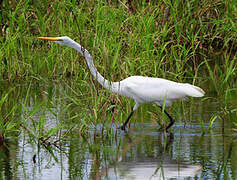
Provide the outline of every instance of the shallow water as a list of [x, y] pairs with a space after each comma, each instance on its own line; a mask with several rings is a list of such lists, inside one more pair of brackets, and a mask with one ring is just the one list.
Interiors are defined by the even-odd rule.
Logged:
[[[185, 123], [177, 122], [172, 128], [171, 133], [165, 134], [158, 130], [159, 126], [152, 123], [141, 123], [142, 114], [146, 109], [133, 117], [131, 126], [126, 133], [117, 129], [118, 123], [106, 125], [99, 124], [95, 127], [91, 126], [89, 130], [82, 134], [78, 125], [78, 121], [67, 119], [65, 108], [69, 102], [61, 100], [67, 97], [63, 92], [68, 90], [63, 87], [53, 84], [46, 85], [42, 84], [33, 86], [27, 105], [23, 105], [26, 94], [27, 88], [23, 88], [19, 85], [20, 90], [19, 94], [13, 93], [19, 97], [16, 102], [30, 111], [21, 111], [17, 116], [16, 120], [21, 121], [27, 120], [26, 126], [27, 130], [22, 127], [18, 136], [9, 138], [5, 145], [0, 148], [0, 172], [3, 179], [117, 179], [210, 179], [237, 179], [237, 133], [233, 131], [231, 123], [227, 121], [223, 122], [222, 119], [217, 119], [214, 123], [211, 131], [202, 132], [202, 127], [198, 121], [198, 117], [203, 119], [206, 130], [208, 126], [208, 121], [212, 115], [221, 114], [218, 100], [211, 98], [203, 104], [198, 103], [201, 100], [194, 100], [191, 117], [192, 119]], [[29, 131], [34, 133], [34, 122], [39, 122], [45, 120], [44, 131], [62, 123], [66, 125], [51, 138], [46, 142], [53, 142], [66, 133], [66, 136], [56, 145], [51, 144], [47, 146], [37, 139], [38, 136], [29, 135]], [[37, 109], [37, 101], [39, 105], [42, 101], [46, 101], [47, 109], [41, 108]], [[151, 122], [148, 116], [144, 115], [144, 122]], [[34, 110], [38, 112], [29, 117], [28, 113]], [[183, 119], [187, 118], [181, 114], [175, 119]], [[86, 106], [75, 114], [83, 113], [86, 108]], [[200, 111], [194, 109], [197, 104], [199, 109], [205, 109]], [[16, 96], [9, 96], [10, 99]], [[80, 115], [76, 118], [80, 120]]]

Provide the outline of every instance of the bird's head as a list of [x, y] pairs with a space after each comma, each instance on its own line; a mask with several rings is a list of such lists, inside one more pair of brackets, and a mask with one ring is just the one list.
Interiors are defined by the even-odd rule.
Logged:
[[63, 37], [36, 37], [41, 40], [51, 41], [58, 44], [63, 45], [70, 46], [71, 43], [74, 42], [72, 39], [66, 36], [61, 36]]

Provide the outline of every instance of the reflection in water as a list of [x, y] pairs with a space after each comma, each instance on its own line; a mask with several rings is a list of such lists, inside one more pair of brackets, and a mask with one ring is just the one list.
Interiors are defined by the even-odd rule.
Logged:
[[109, 170], [109, 174], [108, 176], [112, 178], [116, 177], [116, 179], [120, 178], [125, 179], [138, 179], [142, 180], [151, 179], [166, 179], [184, 177], [193, 177], [200, 173], [201, 173], [202, 167], [198, 165], [194, 165], [182, 164], [176, 162], [169, 159], [165, 159], [161, 158], [163, 159], [146, 159], [146, 161], [142, 162], [134, 162], [122, 163], [118, 166], [114, 168], [110, 168]]
[[4, 170], [4, 176], [9, 178], [10, 179], [11, 179], [13, 174], [12, 172], [12, 168], [10, 162], [10, 161], [12, 157], [10, 157], [8, 143], [7, 141], [5, 142], [4, 143], [0, 145], [0, 162], [2, 162], [1, 165]]
[[[129, 161], [127, 160], [123, 161], [122, 157], [119, 158], [119, 162], [115, 165], [113, 167], [109, 168], [107, 176], [113, 179], [134, 179], [138, 180], [155, 179], [166, 179], [183, 177], [193, 177], [200, 173], [201, 173], [202, 167], [199, 165], [190, 165], [186, 163], [182, 163], [181, 160], [177, 161], [172, 159], [168, 153], [170, 148], [173, 141], [173, 134], [171, 133], [166, 137], [162, 139], [166, 142], [164, 143], [159, 143], [161, 151], [157, 157], [148, 157], [144, 156], [142, 157], [136, 156], [132, 158], [134, 159]], [[129, 138], [130, 144], [136, 145], [137, 144], [132, 142], [130, 137], [126, 136]]]
[[[200, 118], [205, 122], [204, 126], [208, 128], [208, 121], [213, 114], [221, 113], [218, 110], [219, 104], [210, 100], [202, 105], [198, 105], [200, 115], [196, 109], [192, 115], [192, 108], [197, 108], [194, 104], [190, 104], [190, 117], [184, 117], [181, 112], [179, 117], [187, 120], [186, 126], [178, 122], [172, 130], [174, 133], [167, 136], [159, 132], [150, 124], [151, 118], [144, 119], [144, 123], [139, 124], [141, 117], [137, 117], [139, 112], [134, 117], [136, 128], [132, 125], [127, 134], [116, 129], [117, 122], [106, 128], [104, 124], [90, 128], [88, 133], [81, 133], [81, 128], [78, 124], [82, 122], [95, 121], [95, 114], [92, 114], [91, 107], [87, 97], [82, 96], [76, 95], [75, 102], [71, 100], [75, 92], [87, 92], [80, 86], [71, 86], [73, 89], [72, 95], [66, 86], [54, 84], [32, 84], [30, 90], [30, 94], [26, 104], [25, 97], [29, 88], [28, 86], [18, 87], [14, 93], [9, 94], [7, 103], [4, 104], [1, 109], [1, 117], [8, 117], [8, 110], [18, 104], [23, 106], [15, 110], [16, 122], [25, 122], [24, 125], [32, 134], [21, 127], [19, 136], [11, 137], [5, 146], [8, 148], [0, 147], [0, 176], [4, 179], [115, 179], [129, 179], [136, 178], [151, 179], [185, 177], [193, 177], [196, 179], [227, 179], [237, 179], [237, 143], [236, 138], [237, 134], [230, 129], [231, 124], [226, 121], [217, 120], [213, 125], [212, 131], [207, 132], [203, 135], [201, 126], [197, 119]], [[48, 132], [52, 128], [56, 127], [59, 123], [64, 127], [46, 142], [58, 142], [57, 147], [50, 144], [47, 148], [36, 138], [40, 137], [40, 133]], [[103, 115], [96, 115], [103, 122], [110, 118], [110, 112], [106, 111]], [[3, 94], [9, 88], [1, 86]], [[43, 124], [39, 131], [35, 130]], [[64, 140], [58, 141], [64, 135]]]

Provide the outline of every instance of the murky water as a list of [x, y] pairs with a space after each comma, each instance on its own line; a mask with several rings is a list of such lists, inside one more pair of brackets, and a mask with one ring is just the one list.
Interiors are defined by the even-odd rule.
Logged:
[[[8, 98], [13, 98], [17, 95], [17, 102], [22, 106], [22, 110], [17, 116], [17, 120], [22, 121], [28, 119], [26, 124], [20, 131], [19, 136], [11, 137], [0, 150], [0, 172], [3, 179], [117, 179], [209, 179], [237, 179], [237, 133], [232, 130], [230, 122], [217, 119], [214, 123], [211, 131], [207, 131], [203, 135], [202, 128], [199, 122], [200, 119], [204, 121], [204, 126], [207, 130], [209, 120], [211, 116], [221, 114], [218, 100], [213, 98], [202, 104], [198, 103], [200, 100], [195, 100], [192, 104], [192, 113], [189, 117], [194, 118], [184, 124], [178, 121], [172, 128], [172, 133], [166, 134], [159, 131], [159, 126], [152, 123], [147, 123], [153, 121], [148, 116], [144, 115], [145, 118], [144, 123], [140, 123], [140, 114], [133, 118], [133, 123], [126, 133], [117, 129], [117, 123], [109, 124], [104, 129], [102, 124], [98, 124], [96, 127], [92, 126], [87, 133], [82, 134], [77, 122], [81, 120], [80, 114], [76, 119], [67, 119], [67, 109], [65, 109], [70, 102], [64, 101], [67, 97], [68, 92], [67, 88], [53, 84], [47, 85], [32, 85], [30, 99], [26, 105], [23, 106], [27, 90], [19, 86], [20, 92]], [[43, 131], [47, 132], [50, 128], [55, 127], [61, 123], [69, 127], [64, 127], [45, 143], [34, 137], [39, 137], [33, 129], [36, 128], [34, 122], [41, 122], [45, 122]], [[48, 102], [44, 104], [47, 108], [37, 108], [43, 101]], [[85, 107], [77, 110], [76, 115], [84, 112]], [[199, 110], [194, 111], [198, 104], [198, 108], [205, 109], [201, 115]], [[181, 114], [176, 119], [187, 118]], [[32, 111], [36, 112], [31, 114]]]

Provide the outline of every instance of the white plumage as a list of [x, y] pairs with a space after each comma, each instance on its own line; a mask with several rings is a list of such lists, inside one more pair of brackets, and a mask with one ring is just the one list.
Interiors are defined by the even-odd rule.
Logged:
[[[119, 82], [110, 82], [103, 77], [97, 70], [94, 65], [93, 60], [89, 52], [85, 49], [79, 44], [68, 37], [64, 36], [65, 37], [38, 37], [38, 39], [52, 41], [59, 44], [68, 46], [80, 52], [84, 56], [86, 60], [91, 73], [103, 87], [115, 93], [117, 93], [123, 96], [134, 99], [136, 103], [124, 124], [121, 127], [121, 129], [125, 130], [125, 128], [134, 111], [142, 104], [155, 103], [161, 107], [165, 101], [165, 106], [171, 106], [172, 102], [179, 99], [183, 99], [188, 96], [195, 97], [200, 97], [204, 96], [205, 92], [200, 88], [196, 86], [190, 84], [184, 83], [179, 83], [172, 81], [160, 78], [149, 77], [137, 76], [132, 76], [125, 79]], [[170, 122], [166, 129], [167, 130], [173, 125], [174, 121], [172, 117], [165, 111], [164, 111], [169, 118]]]
[[179, 83], [160, 78], [156, 78], [139, 76], [132, 76], [120, 81], [121, 93], [118, 94], [134, 99], [136, 102], [141, 104], [146, 103], [151, 103], [153, 102], [161, 106], [163, 103], [165, 99], [166, 103], [166, 107], [167, 106], [171, 105], [172, 101], [174, 101], [178, 99], [182, 99], [188, 96], [197, 97], [202, 97], [204, 93], [204, 92], [201, 88], [188, 84]]

